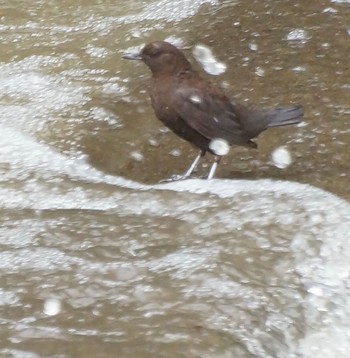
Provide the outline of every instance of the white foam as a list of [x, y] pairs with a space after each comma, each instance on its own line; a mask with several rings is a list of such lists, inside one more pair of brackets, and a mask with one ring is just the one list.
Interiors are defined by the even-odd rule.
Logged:
[[224, 63], [217, 61], [213, 54], [211, 49], [205, 45], [197, 44], [193, 49], [193, 54], [195, 58], [202, 66], [204, 70], [208, 73], [212, 75], [219, 75], [225, 72], [227, 67]]
[[[145, 185], [102, 173], [81, 159], [67, 157], [10, 128], [2, 126], [0, 132], [0, 141], [4, 149], [0, 152], [0, 161], [3, 167], [7, 167], [2, 176], [3, 185], [0, 189], [1, 209], [32, 209], [37, 211], [66, 209], [116, 211], [121, 215], [142, 216], [144, 222], [155, 219], [154, 228], [158, 219], [181, 222], [184, 243], [188, 232], [201, 238], [203, 249], [184, 246], [182, 250], [162, 257], [157, 260], [134, 262], [140, 269], [146, 268], [156, 273], [166, 270], [173, 280], [190, 279], [186, 287], [186, 295], [198, 295], [203, 300], [215, 297], [222, 300], [236, 296], [240, 300], [257, 293], [253, 287], [237, 288], [223, 277], [198, 276], [198, 267], [216, 265], [223, 250], [223, 241], [215, 241], [219, 235], [244, 233], [258, 250], [274, 250], [274, 240], [282, 234], [291, 246], [284, 248], [294, 260], [293, 267], [305, 292], [303, 299], [297, 298], [296, 305], [303, 313], [307, 329], [300, 339], [284, 328], [286, 345], [290, 334], [293, 338], [288, 352], [305, 357], [321, 356], [332, 352], [341, 358], [350, 348], [350, 330], [346, 319], [350, 314], [350, 306], [348, 280], [350, 276], [350, 204], [332, 194], [306, 184], [271, 180], [231, 180], [213, 179], [209, 181], [196, 179], [153, 185]], [[81, 267], [78, 275], [86, 275], [88, 269], [94, 272], [104, 269], [104, 264], [92, 263], [53, 248], [41, 247], [35, 250], [24, 247], [20, 250], [2, 252], [0, 266], [4, 269], [68, 270], [74, 265]], [[230, 331], [231, 323], [226, 321], [233, 312], [223, 315], [209, 315], [210, 324], [223, 326]], [[242, 334], [252, 342], [250, 350], [262, 356], [264, 349], [259, 344], [259, 337], [247, 331]], [[281, 262], [272, 277], [285, 276], [286, 269]], [[278, 316], [267, 321], [267, 325], [276, 325], [282, 318]], [[109, 269], [120, 267], [119, 262], [110, 262]], [[254, 300], [250, 303], [259, 308], [259, 301]], [[131, 243], [128, 250], [134, 250]], [[237, 245], [229, 246], [234, 250]]]

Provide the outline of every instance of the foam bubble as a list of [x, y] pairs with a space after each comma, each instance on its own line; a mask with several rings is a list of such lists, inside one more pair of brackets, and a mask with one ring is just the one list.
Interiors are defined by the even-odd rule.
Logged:
[[217, 138], [218, 139], [214, 139], [210, 142], [209, 147], [216, 155], [222, 156], [228, 154], [230, 148], [229, 144], [225, 139]]
[[61, 310], [61, 301], [57, 299], [47, 299], [46, 301], [45, 299], [43, 311], [46, 315], [51, 316], [57, 315]]
[[284, 146], [281, 146], [274, 150], [271, 155], [272, 163], [277, 167], [281, 169], [287, 168], [292, 162], [292, 158], [290, 153], [288, 149]]

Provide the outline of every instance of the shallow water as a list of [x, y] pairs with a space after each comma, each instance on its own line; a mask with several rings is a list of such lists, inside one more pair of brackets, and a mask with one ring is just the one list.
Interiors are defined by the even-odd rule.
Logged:
[[[2, 220], [0, 231], [0, 322], [1, 328], [0, 355], [6, 357], [212, 357], [347, 357], [350, 348], [349, 301], [350, 246], [349, 161], [349, 67], [348, 62], [350, 5], [343, 1], [311, 1], [304, 3], [245, 1], [167, 1], [131, 2], [117, 6], [111, 1], [68, 1], [54, 2], [13, 0], [0, 4], [2, 48], [0, 55], [0, 208]], [[183, 171], [196, 153], [190, 146], [163, 129], [152, 113], [147, 94], [149, 74], [145, 66], [121, 60], [124, 51], [152, 40], [165, 38], [178, 42], [190, 57], [193, 45], [204, 44], [211, 49], [216, 59], [228, 66], [225, 74], [210, 77], [239, 100], [264, 106], [302, 103], [306, 109], [305, 122], [302, 126], [267, 131], [257, 140], [259, 151], [233, 148], [220, 167], [216, 179], [209, 182], [197, 179], [157, 185], [158, 180]], [[283, 170], [275, 167], [270, 158], [272, 150], [284, 145], [292, 155], [292, 164]], [[209, 157], [198, 174], [207, 172]]]

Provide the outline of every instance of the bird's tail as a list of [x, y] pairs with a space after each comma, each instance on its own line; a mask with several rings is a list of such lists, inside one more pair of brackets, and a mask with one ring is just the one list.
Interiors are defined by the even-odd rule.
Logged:
[[268, 119], [267, 127], [273, 127], [289, 125], [296, 124], [300, 123], [304, 114], [304, 109], [300, 106], [294, 106], [290, 107], [278, 108], [268, 110], [266, 114], [266, 118]]

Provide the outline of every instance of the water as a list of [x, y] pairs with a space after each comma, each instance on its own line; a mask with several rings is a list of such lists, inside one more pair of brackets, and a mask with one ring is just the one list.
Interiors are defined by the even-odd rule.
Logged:
[[[2, 48], [0, 56], [0, 209], [1, 213], [0, 242], [0, 355], [6, 357], [237, 357], [347, 357], [350, 346], [349, 314], [350, 230], [348, 127], [349, 116], [347, 63], [349, 35], [346, 23], [350, 9], [345, 1], [310, 1], [307, 5], [300, 3], [246, 1], [228, 2], [135, 1], [116, 6], [112, 1], [25, 2], [13, 0], [0, 4]], [[269, 106], [301, 102], [306, 108], [305, 124], [296, 128], [269, 130], [258, 139], [259, 152], [234, 147], [220, 165], [216, 179], [209, 181], [196, 179], [157, 185], [158, 180], [183, 171], [197, 153], [166, 130], [155, 120], [146, 93], [149, 75], [145, 66], [121, 60], [121, 53], [148, 41], [165, 38], [178, 42], [190, 57], [193, 46], [205, 44], [219, 63], [226, 64], [226, 73], [211, 78], [242, 101]], [[270, 158], [272, 151], [282, 145], [290, 154], [292, 163], [283, 169], [275, 167]], [[206, 173], [209, 160], [199, 170]]]

